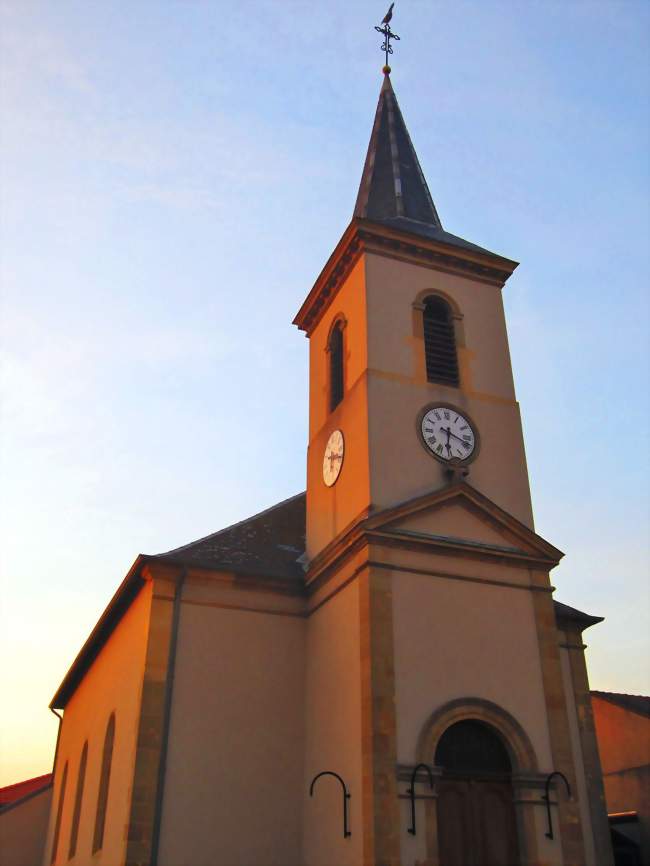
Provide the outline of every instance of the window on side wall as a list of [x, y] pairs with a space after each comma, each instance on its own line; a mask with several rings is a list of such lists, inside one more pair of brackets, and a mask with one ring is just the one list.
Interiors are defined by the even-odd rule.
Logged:
[[109, 719], [105, 734], [102, 757], [95, 823], [93, 841], [93, 853], [99, 851], [103, 846], [110, 779], [115, 730], [115, 716], [113, 712]]
[[343, 325], [342, 321], [338, 321], [334, 326], [331, 332], [328, 345], [329, 357], [329, 408], [332, 412], [343, 399], [344, 389]]

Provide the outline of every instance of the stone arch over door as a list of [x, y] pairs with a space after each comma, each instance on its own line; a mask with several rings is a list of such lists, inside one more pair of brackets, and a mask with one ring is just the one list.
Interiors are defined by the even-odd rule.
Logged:
[[[474, 721], [482, 723], [498, 736], [507, 751], [511, 763], [518, 847], [521, 866], [534, 866], [538, 863], [535, 818], [529, 798], [522, 797], [520, 792], [522, 780], [539, 777], [537, 758], [530, 739], [521, 725], [511, 714], [496, 704], [481, 698], [462, 698], [450, 702], [437, 709], [428, 719], [421, 731], [416, 748], [416, 761], [435, 766], [434, 757], [443, 733], [460, 721]], [[427, 847], [427, 860], [420, 866], [440, 866], [437, 802], [435, 798], [425, 802]], [[437, 777], [441, 777], [441, 770], [437, 768]]]

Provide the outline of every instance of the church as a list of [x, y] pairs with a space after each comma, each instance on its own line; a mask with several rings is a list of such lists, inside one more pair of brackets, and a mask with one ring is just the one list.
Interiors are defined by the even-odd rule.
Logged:
[[585, 660], [583, 632], [602, 620], [554, 600], [550, 574], [564, 554], [535, 532], [521, 421], [510, 362], [502, 290], [518, 263], [443, 230], [386, 68], [352, 219], [293, 320], [309, 340], [309, 439], [306, 457], [307, 490], [252, 517], [166, 553], [137, 557], [58, 688], [50, 707], [61, 717], [43, 866], [606, 866], [612, 866], [612, 855]]

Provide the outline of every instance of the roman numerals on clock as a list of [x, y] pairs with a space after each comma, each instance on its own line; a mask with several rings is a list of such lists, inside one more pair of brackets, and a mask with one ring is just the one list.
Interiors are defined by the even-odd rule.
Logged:
[[431, 406], [425, 408], [420, 415], [419, 422], [419, 429], [424, 446], [431, 455], [444, 463], [452, 464], [469, 462], [475, 458], [478, 452], [478, 432], [470, 420], [461, 412], [450, 406]]

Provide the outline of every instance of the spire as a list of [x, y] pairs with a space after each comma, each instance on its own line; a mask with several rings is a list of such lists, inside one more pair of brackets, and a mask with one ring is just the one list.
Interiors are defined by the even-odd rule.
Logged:
[[403, 118], [387, 70], [384, 77], [353, 217], [365, 218], [377, 222], [389, 222], [406, 219], [437, 229], [443, 229]]

